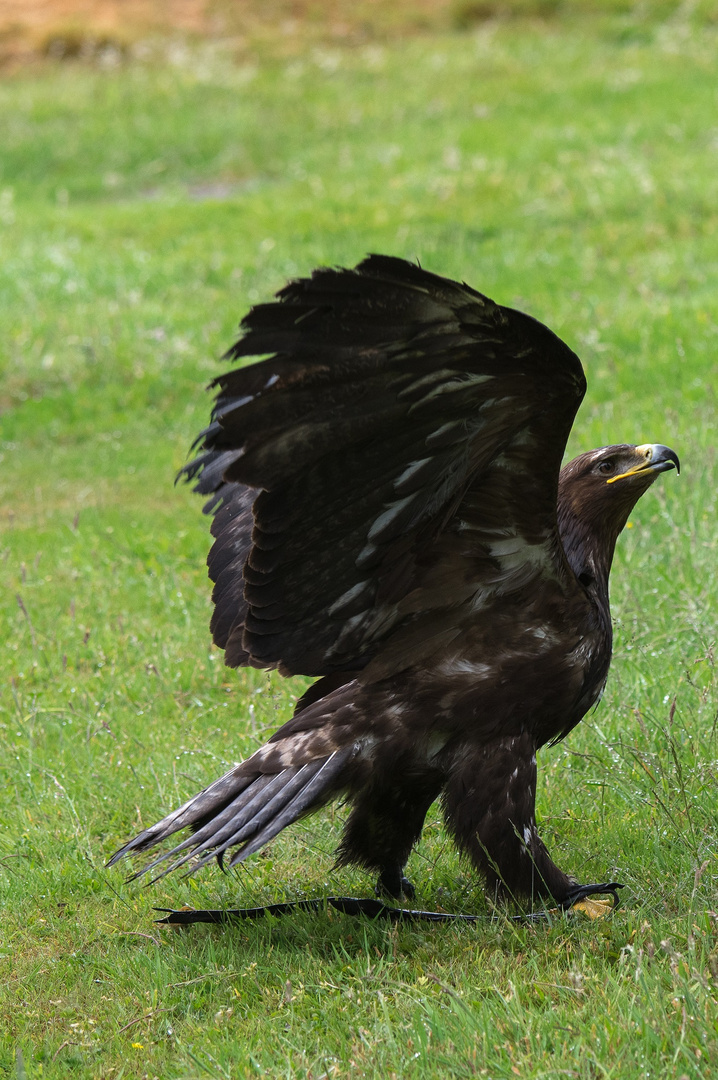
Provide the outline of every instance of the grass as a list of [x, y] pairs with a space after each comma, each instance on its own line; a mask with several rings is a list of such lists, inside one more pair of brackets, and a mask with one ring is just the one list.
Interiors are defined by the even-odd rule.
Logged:
[[[473, 32], [237, 65], [215, 46], [184, 50], [161, 64], [139, 61], [111, 70], [73, 63], [16, 75], [0, 84], [0, 320], [1, 494], [0, 869], [3, 909], [0, 1074], [21, 1077], [434, 1077], [700, 1077], [718, 1065], [716, 800], [716, 334], [716, 224], [715, 29], [672, 20], [492, 25]], [[684, 473], [663, 477], [638, 507], [621, 541], [612, 579], [617, 652], [604, 701], [566, 743], [541, 755], [539, 809], [543, 832], [558, 863], [585, 880], [617, 877], [627, 885], [624, 907], [607, 922], [396, 929], [327, 914], [185, 933], [154, 927], [152, 906], [236, 906], [327, 893], [368, 894], [363, 875], [330, 870], [343, 812], [334, 807], [281, 837], [239, 873], [170, 879], [142, 891], [102, 866], [121, 841], [253, 749], [289, 712], [304, 683], [225, 669], [208, 636], [207, 525], [192, 494], [171, 483], [210, 407], [203, 391], [247, 306], [318, 263], [351, 264], [371, 249], [417, 258], [545, 320], [580, 351], [590, 384], [568, 451], [624, 440], [668, 442], [682, 457]], [[434, 812], [410, 867], [424, 905], [489, 913], [480, 885], [455, 855]]]

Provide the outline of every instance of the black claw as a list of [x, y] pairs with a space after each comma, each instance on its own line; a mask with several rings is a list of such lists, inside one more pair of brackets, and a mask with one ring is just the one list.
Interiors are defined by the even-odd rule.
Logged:
[[403, 898], [414, 899], [416, 895], [416, 891], [413, 883], [402, 874], [401, 871], [383, 871], [379, 877], [374, 891], [377, 896], [387, 896], [391, 898], [400, 900]]
[[404, 876], [401, 877], [401, 887], [403, 896], [411, 900], [415, 899], [416, 893], [415, 887], [411, 881]]
[[558, 902], [561, 909], [565, 911], [569, 910], [574, 904], [590, 896], [597, 895], [608, 895], [612, 896], [614, 903], [614, 910], [620, 905], [620, 899], [617, 890], [624, 888], [623, 884], [615, 882], [597, 884], [577, 885], [568, 893], [568, 895]]

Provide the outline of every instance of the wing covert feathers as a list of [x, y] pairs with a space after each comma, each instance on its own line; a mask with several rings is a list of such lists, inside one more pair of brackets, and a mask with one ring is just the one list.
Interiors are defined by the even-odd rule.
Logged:
[[568, 433], [586, 384], [579, 360], [551, 331], [526, 315], [502, 307], [472, 289], [395, 258], [371, 255], [353, 270], [323, 269], [284, 287], [273, 302], [252, 308], [242, 323], [242, 335], [227, 357], [270, 356], [220, 376], [211, 424], [202, 435], [199, 456], [184, 469], [216, 511], [209, 565], [215, 585], [212, 631], [230, 666], [276, 667], [285, 674], [324, 675], [367, 668], [375, 659], [384, 672], [405, 663], [407, 634], [419, 650], [438, 622], [458, 634], [465, 610], [483, 590], [527, 591], [540, 573], [559, 575], [565, 570], [556, 525], [557, 476]]

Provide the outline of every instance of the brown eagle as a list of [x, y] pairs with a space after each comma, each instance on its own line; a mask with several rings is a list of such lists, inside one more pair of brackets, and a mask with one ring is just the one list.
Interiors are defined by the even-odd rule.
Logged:
[[210, 426], [200, 435], [201, 452], [184, 471], [211, 500], [213, 545], [208, 560], [215, 607], [210, 629], [228, 664], [320, 677], [296, 704], [294, 715], [252, 756], [119, 850], [110, 861], [150, 848], [188, 826], [193, 832], [142, 870], [196, 868], [234, 848], [231, 865], [240, 863], [291, 823], [341, 794], [351, 806], [336, 861], [378, 872], [380, 889], [394, 897], [414, 895], [403, 871], [431, 803], [440, 797], [447, 828], [494, 892], [510, 897], [552, 897], [565, 907], [614, 883], [581, 886], [552, 862], [535, 822], [536, 750], [565, 737], [602, 695], [613, 645], [607, 583], [616, 541], [634, 505], [661, 472], [680, 466], [677, 455], [665, 445], [615, 445], [593, 450], [560, 467], [571, 425], [586, 388], [579, 358], [543, 324], [458, 283], [396, 258], [374, 255], [351, 270], [323, 268], [286, 286], [273, 302], [252, 308], [228, 357], [268, 356], [216, 378], [218, 392]]

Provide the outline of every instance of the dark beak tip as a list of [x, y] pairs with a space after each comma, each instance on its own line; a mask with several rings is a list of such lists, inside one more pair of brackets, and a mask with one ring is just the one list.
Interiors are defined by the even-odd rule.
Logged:
[[658, 457], [657, 463], [663, 466], [665, 471], [671, 468], [675, 468], [678, 475], [680, 475], [680, 461], [677, 454], [670, 447], [660, 444], [655, 447], [655, 451]]

